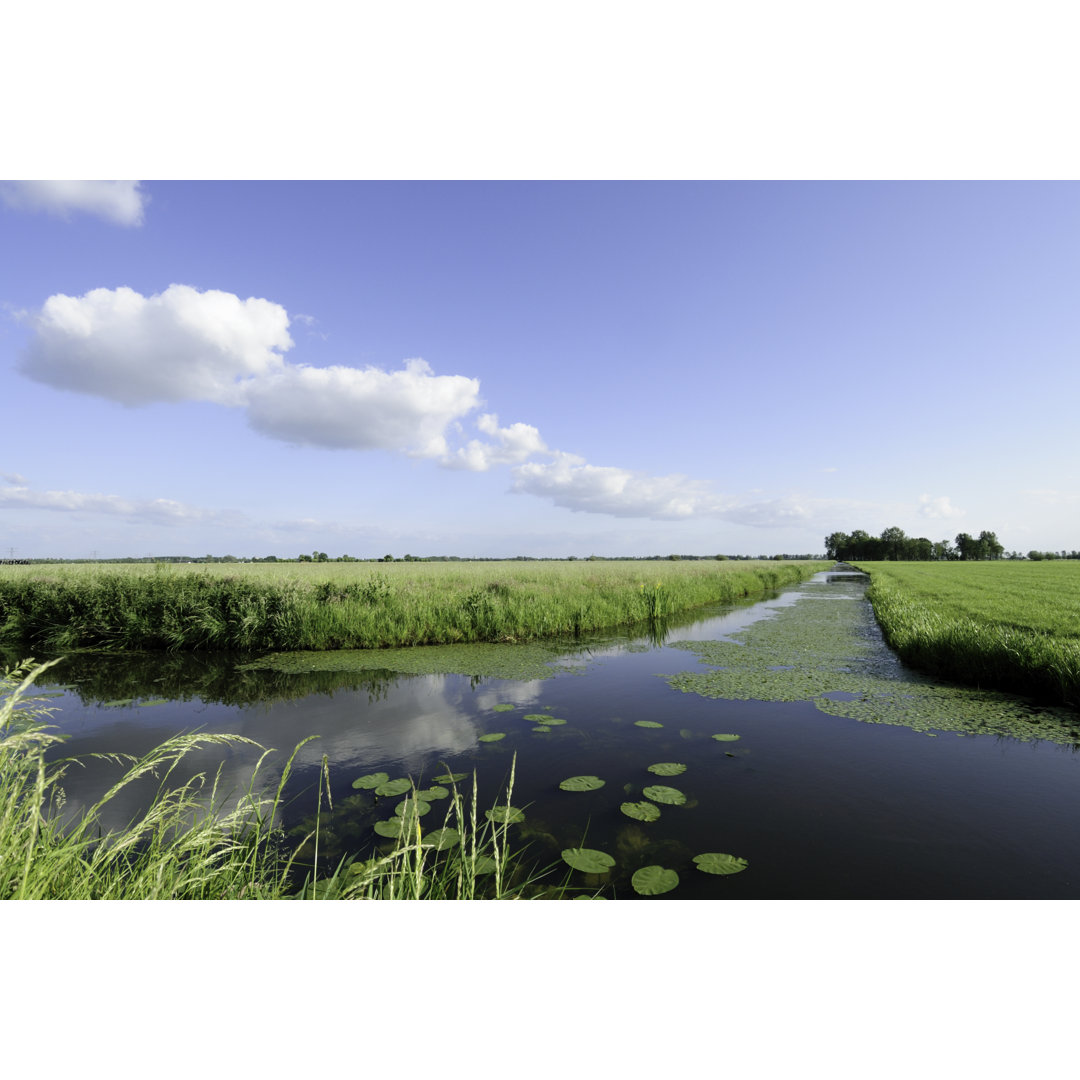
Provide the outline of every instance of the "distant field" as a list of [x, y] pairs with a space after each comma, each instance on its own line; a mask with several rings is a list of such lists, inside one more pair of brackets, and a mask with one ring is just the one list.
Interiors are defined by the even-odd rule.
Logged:
[[54, 651], [75, 648], [311, 650], [473, 642], [530, 640], [629, 624], [710, 603], [729, 602], [802, 580], [830, 564], [823, 562], [739, 561], [581, 561], [574, 562], [211, 564], [0, 566], [0, 641], [31, 644]]
[[887, 641], [911, 666], [969, 683], [1017, 691], [1080, 706], [1080, 560], [919, 563], [869, 562], [857, 564], [871, 574], [870, 598]]

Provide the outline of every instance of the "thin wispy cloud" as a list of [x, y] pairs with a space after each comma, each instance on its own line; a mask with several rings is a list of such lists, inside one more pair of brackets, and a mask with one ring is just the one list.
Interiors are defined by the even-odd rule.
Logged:
[[66, 219], [73, 214], [89, 214], [121, 226], [136, 227], [143, 224], [148, 196], [141, 190], [139, 181], [41, 180], [37, 181], [6, 181], [0, 184], [0, 198], [10, 208], [21, 211], [42, 212]]
[[24, 484], [0, 488], [0, 510], [44, 510], [71, 513], [105, 514], [156, 524], [180, 524], [201, 523], [240, 524], [245, 520], [244, 516], [234, 511], [199, 508], [170, 499], [133, 499], [111, 494], [53, 490], [37, 491]]

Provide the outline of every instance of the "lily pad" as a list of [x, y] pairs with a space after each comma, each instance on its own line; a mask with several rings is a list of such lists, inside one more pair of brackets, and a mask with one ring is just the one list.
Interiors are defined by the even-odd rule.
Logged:
[[140, 702], [137, 703], [139, 707], [146, 707], [163, 705], [169, 703], [167, 699], [163, 699], [159, 698]]
[[580, 776], [574, 776], [560, 782], [559, 786], [561, 790], [568, 791], [589, 791], [596, 790], [604, 786], [605, 781], [595, 776], [589, 775], [584, 775]]
[[736, 734], [715, 734], [711, 736], [715, 741], [725, 742], [736, 741], [740, 739], [740, 735]]
[[443, 784], [450, 783], [457, 783], [467, 778], [467, 773], [446, 773], [432, 778], [434, 782]]
[[403, 794], [411, 789], [412, 785], [410, 780], [406, 778], [401, 778], [384, 782], [380, 784], [374, 789], [377, 796], [394, 796]]
[[485, 734], [479, 737], [479, 741], [487, 743], [495, 742], [504, 739], [506, 734], [507, 733], [499, 732]]
[[648, 771], [660, 776], [673, 776], [678, 775], [686, 771], [687, 766], [681, 763], [667, 762], [663, 762], [648, 766]]
[[719, 875], [728, 875], [738, 873], [746, 869], [748, 865], [747, 860], [729, 854], [719, 853], [707, 853], [693, 857], [693, 861], [699, 869], [707, 873]]
[[421, 817], [430, 812], [431, 808], [430, 804], [418, 799], [408, 798], [397, 804], [394, 813], [399, 817], [405, 817], [406, 815], [415, 813], [416, 817]]
[[485, 812], [488, 820], [494, 823], [501, 824], [512, 824], [521, 822], [525, 819], [525, 815], [523, 811], [515, 807], [503, 805], [497, 805]]
[[449, 796], [449, 790], [441, 786], [435, 786], [417, 792], [417, 798], [422, 801], [430, 802], [435, 800], [439, 800]]
[[673, 870], [664, 868], [658, 865], [650, 865], [640, 869], [633, 874], [631, 881], [633, 888], [639, 895], [648, 896], [660, 895], [671, 891], [679, 885], [679, 875]]
[[601, 874], [605, 872], [615, 865], [615, 858], [599, 850], [580, 848], [564, 849], [561, 853], [562, 859], [571, 867], [586, 873]]
[[663, 724], [654, 721], [640, 720], [634, 722], [634, 726], [657, 729], [663, 727]]
[[456, 846], [460, 840], [460, 832], [452, 827], [446, 827], [433, 830], [422, 836], [421, 842], [423, 846], [431, 846], [439, 850], [444, 850]]
[[684, 805], [687, 800], [684, 793], [672, 787], [660, 785], [653, 785], [643, 789], [642, 795], [655, 802], [667, 805]]
[[473, 872], [475, 876], [480, 876], [492, 873], [496, 870], [497, 864], [493, 858], [485, 855], [477, 855], [473, 861]]
[[376, 822], [374, 826], [374, 831], [379, 835], [387, 838], [394, 839], [400, 838], [404, 824], [402, 818], [396, 818], [389, 820]]
[[493, 706], [493, 711], [500, 712], [512, 711], [515, 707], [512, 703], [501, 703]]
[[568, 722], [564, 719], [549, 717], [545, 719], [543, 726], [549, 727], [565, 725]]
[[385, 771], [372, 774], [367, 774], [358, 778], [352, 782], [353, 789], [374, 789], [389, 781], [389, 776]]
[[653, 803], [649, 802], [623, 802], [620, 807], [621, 812], [632, 819], [648, 822], [657, 820], [660, 816], [660, 808]]
[[550, 726], [537, 724], [531, 729], [535, 732], [545, 733], [549, 733], [552, 729]]
[[549, 714], [543, 713], [531, 713], [529, 714], [524, 714], [523, 718], [526, 720], [538, 722], [547, 722], [552, 718]]

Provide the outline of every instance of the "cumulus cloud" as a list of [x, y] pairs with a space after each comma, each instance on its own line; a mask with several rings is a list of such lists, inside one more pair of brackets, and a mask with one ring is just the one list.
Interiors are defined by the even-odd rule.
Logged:
[[925, 517], [933, 519], [949, 519], [963, 516], [964, 510], [952, 506], [948, 496], [931, 497], [925, 494], [919, 497], [920, 509], [920, 514]]
[[35, 491], [23, 484], [0, 489], [0, 509], [34, 509], [67, 512], [83, 512], [114, 515], [157, 524], [224, 523], [235, 524], [242, 520], [242, 516], [234, 512], [202, 509], [169, 499], [128, 499], [117, 495], [68, 491]]
[[413, 358], [401, 371], [387, 372], [373, 368], [291, 366], [274, 375], [252, 382], [247, 393], [248, 419], [252, 427], [268, 436], [288, 442], [341, 449], [392, 449], [424, 457], [439, 457], [448, 453], [445, 431], [447, 425], [477, 407], [480, 381], [462, 376], [435, 376], [426, 361]]
[[35, 211], [41, 211], [65, 218], [76, 212], [92, 214], [119, 225], [138, 226], [143, 224], [145, 205], [149, 197], [141, 190], [139, 181], [106, 181], [53, 180], [49, 181], [7, 181], [0, 185], [0, 196], [11, 208]]
[[215, 289], [201, 292], [189, 286], [172, 284], [160, 294], [145, 297], [129, 287], [94, 289], [79, 298], [56, 293], [29, 319], [34, 336], [20, 363], [22, 372], [36, 381], [105, 398], [130, 406], [159, 401], [205, 400], [226, 404], [243, 403], [243, 381], [283, 369], [282, 353], [293, 346], [286, 309], [265, 299], [244, 299]]
[[495, 440], [492, 444], [474, 439], [451, 455], [445, 457], [443, 463], [451, 467], [468, 469], [474, 471], [486, 471], [494, 465], [517, 464], [537, 454], [548, 452], [547, 448], [536, 427], [518, 422], [500, 429], [497, 414], [483, 414], [477, 422], [478, 429]]
[[588, 465], [578, 456], [556, 451], [550, 464], [528, 463], [518, 466], [514, 471], [513, 491], [551, 498], [554, 504], [574, 511], [600, 513], [621, 517], [644, 517], [656, 519], [682, 519], [701, 513], [714, 513], [723, 507], [721, 502], [698, 485], [679, 475], [655, 477], [615, 467]]

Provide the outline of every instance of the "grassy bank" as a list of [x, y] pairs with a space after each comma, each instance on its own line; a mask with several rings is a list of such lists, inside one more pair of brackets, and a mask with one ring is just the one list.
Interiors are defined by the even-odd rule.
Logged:
[[[282, 795], [296, 752], [266, 793], [259, 775], [269, 754], [262, 757], [239, 800], [219, 789], [219, 779], [200, 775], [182, 783], [171, 779], [183, 758], [201, 746], [251, 741], [237, 736], [188, 736], [173, 738], [140, 759], [114, 755], [124, 772], [102, 798], [76, 816], [65, 815], [64, 776], [77, 762], [47, 759], [61, 739], [48, 728], [49, 708], [30, 694], [39, 668], [7, 672], [0, 680], [0, 899], [429, 899], [511, 898], [542, 894], [510, 853], [509, 824], [478, 823], [475, 776], [470, 804], [456, 786], [436, 841], [421, 832], [418, 817], [404, 818], [400, 837], [366, 861], [347, 860], [316, 880], [302, 871], [304, 861], [318, 866], [319, 819], [331, 812], [326, 759], [316, 801], [316, 827], [293, 851], [287, 848], [278, 824]], [[160, 779], [159, 791], [143, 814], [124, 829], [110, 831], [101, 824], [109, 803], [150, 774]], [[563, 890], [556, 885], [545, 892], [558, 898]], [[504, 802], [510, 804], [513, 771]]]
[[1050, 702], [1080, 707], [1080, 562], [875, 563], [858, 564], [872, 576], [868, 594], [887, 643], [910, 665], [929, 674], [941, 675], [967, 684], [1031, 695]]
[[42, 652], [74, 649], [315, 650], [534, 640], [642, 622], [710, 603], [731, 602], [805, 579], [829, 564], [817, 562], [584, 562], [576, 563], [352, 564], [122, 567], [5, 567], [0, 570], [0, 640]]

